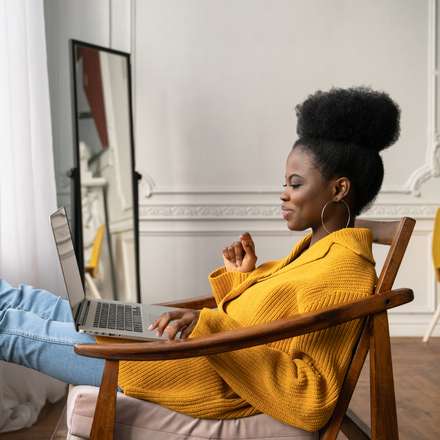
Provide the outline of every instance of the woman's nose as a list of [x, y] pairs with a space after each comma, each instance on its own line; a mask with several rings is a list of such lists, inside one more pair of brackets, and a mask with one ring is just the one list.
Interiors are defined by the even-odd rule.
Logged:
[[281, 201], [287, 201], [288, 199], [288, 197], [285, 190], [281, 193], [280, 197]]

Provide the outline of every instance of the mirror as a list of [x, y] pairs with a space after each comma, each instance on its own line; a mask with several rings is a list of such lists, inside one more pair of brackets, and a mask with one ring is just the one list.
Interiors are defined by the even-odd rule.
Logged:
[[93, 45], [71, 39], [71, 55], [73, 106], [75, 136], [75, 166], [71, 174], [74, 187], [71, 218], [73, 223], [76, 253], [82, 274], [87, 296], [133, 302], [140, 302], [138, 234], [138, 196], [137, 191], [138, 175], [135, 171], [131, 93], [131, 75], [129, 54]]

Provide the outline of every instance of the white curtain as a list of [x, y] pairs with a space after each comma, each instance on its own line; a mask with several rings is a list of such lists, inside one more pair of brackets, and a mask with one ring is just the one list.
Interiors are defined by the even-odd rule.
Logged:
[[[44, 19], [43, 0], [0, 0], [0, 277], [15, 285], [26, 283], [56, 292], [64, 292], [60, 271], [49, 222], [49, 215], [56, 207], [56, 196], [52, 144]], [[64, 395], [65, 385], [31, 370], [0, 362], [0, 432], [22, 428], [34, 423], [46, 399], [54, 401]]]

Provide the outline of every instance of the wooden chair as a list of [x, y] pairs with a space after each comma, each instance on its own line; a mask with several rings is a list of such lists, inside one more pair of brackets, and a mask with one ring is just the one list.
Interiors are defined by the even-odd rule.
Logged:
[[[201, 356], [230, 351], [263, 344], [312, 332], [341, 324], [354, 319], [365, 318], [359, 339], [352, 356], [335, 410], [327, 425], [320, 430], [320, 440], [335, 440], [340, 429], [351, 439], [375, 439], [391, 440], [398, 439], [398, 430], [387, 310], [413, 300], [413, 292], [409, 289], [401, 289], [391, 290], [415, 224], [414, 219], [404, 217], [399, 221], [386, 222], [380, 221], [358, 220], [355, 227], [367, 227], [372, 231], [375, 244], [391, 245], [373, 295], [366, 299], [316, 312], [303, 314], [299, 317], [274, 321], [269, 323], [194, 339], [175, 341], [144, 342], [111, 344], [84, 344], [75, 346], [76, 353], [86, 356], [96, 357], [105, 359], [105, 366], [92, 426], [91, 440], [108, 440], [113, 439], [116, 405], [116, 392], [119, 364], [119, 360], [150, 361], [176, 359]], [[371, 430], [347, 409], [368, 352], [370, 356]], [[213, 296], [190, 298], [184, 301], [164, 303], [169, 306], [199, 309], [203, 307], [216, 307]]]

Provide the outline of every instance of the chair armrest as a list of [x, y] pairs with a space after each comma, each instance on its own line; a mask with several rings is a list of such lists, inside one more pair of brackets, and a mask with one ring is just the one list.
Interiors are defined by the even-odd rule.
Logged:
[[81, 355], [112, 360], [121, 360], [144, 361], [177, 359], [209, 355], [241, 349], [253, 346], [260, 345], [324, 329], [356, 319], [379, 313], [383, 311], [412, 301], [414, 297], [412, 289], [396, 289], [379, 294], [351, 303], [336, 306], [317, 312], [300, 314], [294, 318], [273, 321], [269, 323], [222, 332], [207, 336], [180, 340], [172, 340], [166, 341], [105, 344], [79, 344], [74, 347], [75, 352]]
[[201, 309], [205, 307], [210, 308], [216, 308], [217, 305], [213, 296], [209, 295], [210, 296], [202, 296], [186, 298], [182, 300], [159, 303], [155, 304], [156, 305], [171, 307], [182, 308]]

